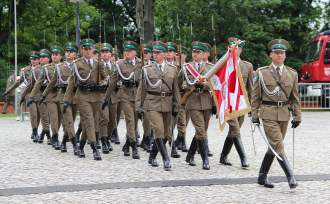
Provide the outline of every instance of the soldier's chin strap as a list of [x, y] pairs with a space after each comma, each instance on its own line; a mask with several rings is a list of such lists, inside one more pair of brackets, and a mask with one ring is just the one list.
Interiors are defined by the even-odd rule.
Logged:
[[254, 124], [257, 129], [258, 129], [260, 134], [264, 140], [268, 147], [277, 158], [281, 161], [283, 161], [283, 160], [276, 152], [272, 147], [269, 142], [267, 138], [261, 129], [259, 124]]

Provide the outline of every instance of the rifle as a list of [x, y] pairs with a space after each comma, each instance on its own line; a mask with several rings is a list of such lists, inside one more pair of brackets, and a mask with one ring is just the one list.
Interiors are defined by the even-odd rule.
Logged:
[[179, 49], [178, 53], [179, 55], [179, 65], [181, 69], [182, 67], [182, 55], [181, 57], [182, 53], [182, 49], [181, 38], [180, 27], [178, 13], [177, 15], [177, 26], [179, 38]]
[[115, 44], [114, 49], [118, 56], [117, 38], [116, 33], [116, 27], [114, 14], [112, 13], [113, 24], [114, 32], [114, 46]]

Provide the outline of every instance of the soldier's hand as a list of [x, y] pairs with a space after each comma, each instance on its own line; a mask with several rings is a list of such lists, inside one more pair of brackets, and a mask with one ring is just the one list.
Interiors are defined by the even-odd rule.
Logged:
[[63, 108], [63, 113], [66, 113], [67, 108], [70, 106], [70, 102], [66, 101], [64, 101]]
[[253, 118], [251, 119], [253, 124], [258, 125], [260, 125], [260, 121], [259, 118]]
[[8, 92], [4, 92], [2, 96], [4, 98], [6, 98], [7, 97], [9, 93]]
[[291, 122], [292, 126], [290, 127], [294, 128], [298, 127], [300, 125], [301, 121], [292, 120]]
[[110, 105], [109, 104], [109, 103], [106, 99], [102, 104], [102, 110], [104, 110], [106, 106]]
[[28, 106], [32, 105], [33, 101], [32, 99], [28, 99], [27, 103], [27, 107], [30, 107]]
[[42, 95], [39, 101], [39, 104], [44, 103], [44, 102], [46, 98], [46, 96]]

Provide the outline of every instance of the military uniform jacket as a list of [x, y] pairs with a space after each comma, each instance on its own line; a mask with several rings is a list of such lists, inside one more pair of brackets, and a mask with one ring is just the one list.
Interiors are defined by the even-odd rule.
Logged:
[[[97, 59], [93, 59], [93, 63], [91, 67], [88, 63], [85, 58], [80, 58], [72, 65], [73, 73], [70, 77], [68, 86], [64, 96], [64, 100], [71, 103], [75, 102], [72, 100], [76, 99], [78, 103], [79, 101], [94, 102], [102, 102], [104, 99], [105, 91], [96, 90], [98, 91], [92, 90], [83, 90], [82, 86], [83, 87], [93, 86], [104, 87], [108, 86], [108, 77], [105, 70], [103, 62], [98, 63]], [[96, 80], [99, 78], [99, 81]]]
[[170, 112], [178, 112], [179, 108], [180, 98], [178, 83], [178, 75], [176, 66], [170, 65], [165, 62], [164, 72], [160, 70], [155, 63], [143, 67], [143, 71], [142, 75], [143, 79], [140, 84], [137, 92], [135, 105], [137, 109], [142, 108], [147, 111]]
[[55, 65], [54, 64], [55, 70], [54, 74], [49, 83], [44, 91], [42, 95], [45, 96], [46, 96], [55, 89], [57, 89], [57, 94], [56, 101], [59, 102], [63, 102], [64, 95], [68, 84], [69, 78], [72, 74], [72, 65], [67, 62], [63, 62], [63, 63]]
[[[40, 65], [33, 68], [31, 67], [27, 78], [26, 79], [28, 84], [22, 96], [24, 96], [24, 97], [29, 94], [29, 97], [31, 97], [31, 94], [34, 87], [36, 83], [40, 77], [42, 73], [41, 73], [42, 68]], [[36, 93], [33, 99], [35, 100], [39, 100], [40, 96], [41, 96], [41, 92], [39, 91], [40, 92]]]
[[[204, 83], [203, 86], [203, 91], [201, 91], [195, 90], [188, 98], [186, 104], [186, 109], [189, 110], [207, 110], [212, 109], [213, 103], [212, 95], [210, 89], [209, 84]], [[190, 82], [193, 82], [195, 78], [193, 77], [185, 67], [184, 66], [180, 72], [179, 83], [180, 87], [186, 91], [183, 92], [187, 92], [195, 85], [190, 85], [187, 79], [187, 77]], [[201, 65], [199, 69], [197, 67], [195, 62], [191, 62], [190, 64], [201, 74], [199, 75], [205, 75], [212, 65], [211, 63], [203, 63], [199, 64]]]
[[[54, 75], [55, 73], [55, 65], [53, 64], [49, 64], [42, 66], [41, 73], [32, 90], [30, 96], [33, 100], [37, 100], [36, 96], [37, 97], [40, 97]], [[54, 87], [53, 89], [51, 89], [49, 93], [46, 97], [46, 102], [57, 102], [57, 91]]]
[[[135, 59], [135, 65], [131, 64], [127, 59], [122, 59], [117, 62], [116, 69], [116, 73], [114, 78], [113, 78], [116, 88], [114, 89], [116, 92], [117, 100], [122, 101], [129, 101], [134, 102], [139, 82], [140, 82], [142, 75], [142, 64], [140, 59], [136, 58]], [[125, 81], [130, 81], [132, 84], [131, 88], [124, 85]]]
[[[27, 66], [27, 67], [22, 68], [20, 72], [20, 79], [15, 81], [12, 85], [6, 88], [6, 92], [11, 93], [9, 92], [13, 92], [14, 94], [14, 90], [18, 87], [23, 83], [25, 83], [26, 87], [28, 84], [28, 80], [26, 79], [28, 79], [30, 74], [31, 66]], [[25, 90], [27, 89], [25, 89], [22, 94], [24, 93], [24, 97], [26, 97], [27, 93], [24, 92], [26, 92]]]
[[[115, 76], [116, 72], [116, 68], [115, 64], [114, 64], [109, 61], [108, 63], [104, 62], [104, 64], [106, 72], [110, 79], [114, 80], [116, 79], [112, 76]], [[107, 97], [108, 101], [110, 98], [111, 103], [114, 104], [119, 102], [119, 99], [117, 95], [119, 93], [115, 90], [117, 89], [112, 89], [110, 93], [106, 93], [110, 95], [108, 96]]]
[[[256, 75], [257, 78], [254, 79], [254, 88], [252, 96], [252, 118], [260, 118], [269, 120], [280, 121], [289, 121], [290, 117], [289, 106], [291, 106], [295, 120], [301, 121], [301, 115], [300, 102], [298, 90], [298, 76], [297, 72], [293, 69], [286, 66], [283, 66], [281, 77], [280, 76], [279, 80], [275, 69], [272, 65], [264, 67], [258, 69]], [[280, 105], [278, 106], [261, 104], [264, 102], [262, 101], [270, 102], [283, 103], [289, 103], [290, 105]], [[278, 87], [276, 80], [276, 78], [283, 88], [283, 90], [280, 88], [275, 88]], [[279, 89], [278, 93], [276, 93], [276, 89]], [[274, 93], [267, 93], [272, 92]]]
[[[6, 84], [6, 90], [10, 88], [14, 83], [15, 85], [15, 74], [11, 74], [8, 78]], [[14, 96], [15, 94], [14, 90], [13, 90], [11, 91], [10, 91], [8, 95], [10, 96]]]
[[253, 82], [252, 83], [253, 76], [253, 66], [250, 62], [244, 61], [240, 59], [239, 61], [239, 65], [241, 72], [244, 84], [250, 101], [252, 96], [252, 92]]

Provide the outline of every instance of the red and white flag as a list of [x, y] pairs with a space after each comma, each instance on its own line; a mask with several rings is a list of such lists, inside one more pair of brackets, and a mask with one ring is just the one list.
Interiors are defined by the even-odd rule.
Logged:
[[217, 107], [217, 111], [220, 125], [220, 129], [223, 130], [225, 126], [227, 120], [231, 119], [236, 118], [249, 112], [251, 108], [249, 103], [248, 98], [238, 63], [237, 56], [237, 48], [230, 49], [229, 46], [227, 51], [228, 57], [226, 62], [220, 68], [216, 68], [218, 71], [210, 78], [210, 82], [212, 86], [214, 98]]

